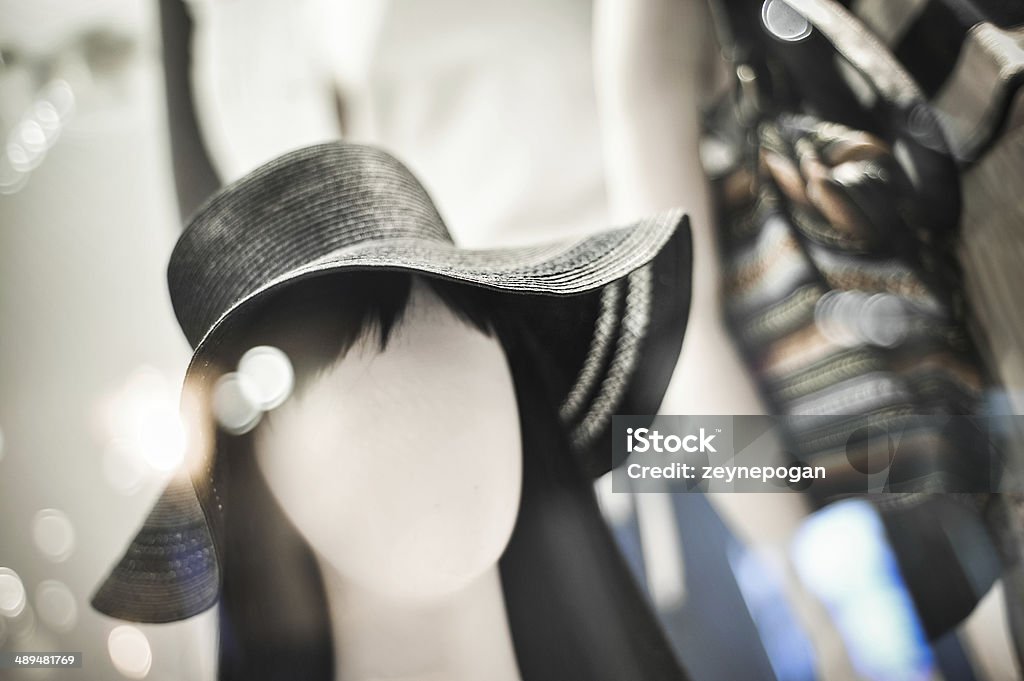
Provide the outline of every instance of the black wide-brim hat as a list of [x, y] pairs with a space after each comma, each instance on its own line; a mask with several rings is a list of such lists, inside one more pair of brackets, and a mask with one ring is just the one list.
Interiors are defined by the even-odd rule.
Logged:
[[[536, 346], [556, 360], [568, 379], [554, 397], [571, 451], [586, 473], [596, 477], [613, 466], [610, 432], [612, 414], [654, 414], [659, 407], [682, 344], [690, 303], [691, 241], [686, 217], [677, 209], [626, 226], [575, 239], [522, 248], [471, 250], [456, 247], [429, 196], [414, 176], [392, 156], [376, 148], [338, 142], [300, 149], [278, 158], [219, 192], [196, 213], [176, 244], [167, 269], [171, 299], [178, 320], [194, 351], [184, 382], [190, 393], [208, 394], [221, 369], [217, 364], [218, 347], [273, 293], [308, 278], [362, 271], [396, 271], [440, 278], [505, 294], [535, 334]], [[98, 611], [125, 620], [153, 623], [176, 621], [196, 615], [215, 604], [221, 588], [218, 533], [223, 509], [213, 470], [216, 437], [191, 448], [188, 463], [168, 485], [123, 556], [91, 600]]]

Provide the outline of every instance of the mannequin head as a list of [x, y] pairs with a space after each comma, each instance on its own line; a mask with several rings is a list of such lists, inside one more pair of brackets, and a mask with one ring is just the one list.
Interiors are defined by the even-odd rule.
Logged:
[[[499, 339], [462, 320], [428, 284], [414, 278], [404, 313], [383, 339], [378, 325], [368, 326], [337, 359], [306, 379], [301, 392], [267, 415], [254, 434], [254, 451], [257, 465], [280, 508], [323, 563], [358, 586], [400, 600], [429, 601], [456, 592], [494, 566], [505, 549], [517, 515], [523, 465], [515, 390]], [[325, 344], [321, 326], [302, 335], [309, 343]]]
[[286, 352], [297, 377], [291, 399], [267, 415], [255, 430], [242, 436], [219, 435], [215, 473], [224, 503], [220, 613], [220, 680], [330, 679], [345, 651], [335, 649], [326, 601], [325, 568], [358, 587], [420, 604], [444, 598], [498, 565], [509, 628], [522, 678], [599, 681], [625, 678], [661, 681], [684, 680], [661, 630], [628, 571], [599, 512], [590, 480], [573, 459], [549, 381], [563, 371], [533, 334], [523, 305], [484, 290], [396, 273], [366, 274], [299, 282], [268, 304], [224, 360], [228, 366], [249, 347], [268, 344]]

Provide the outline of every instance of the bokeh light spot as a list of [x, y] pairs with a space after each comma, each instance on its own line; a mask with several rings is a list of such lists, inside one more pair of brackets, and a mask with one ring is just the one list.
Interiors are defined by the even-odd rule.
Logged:
[[0, 615], [8, 617], [17, 617], [24, 610], [26, 603], [26, 596], [23, 584], [19, 576], [11, 568], [0, 567]]
[[122, 625], [113, 629], [108, 637], [108, 650], [112, 663], [119, 672], [128, 678], [139, 679], [143, 678], [149, 673], [152, 663], [152, 651], [147, 637], [138, 629], [129, 625]]
[[238, 373], [247, 379], [243, 385], [254, 392], [251, 397], [256, 406], [264, 411], [272, 409], [283, 403], [291, 394], [294, 382], [294, 374], [291, 362], [285, 353], [279, 349], [271, 346], [257, 346], [247, 351], [242, 357], [238, 366]]
[[74, 550], [75, 538], [75, 532], [70, 520], [65, 513], [56, 509], [43, 509], [36, 513], [32, 526], [32, 534], [35, 545], [44, 555], [54, 562], [61, 562], [67, 559]]
[[903, 302], [895, 295], [884, 293], [878, 293], [868, 298], [863, 307], [863, 312], [859, 321], [859, 327], [864, 338], [872, 344], [884, 347], [893, 347], [903, 342], [907, 337], [910, 326], [910, 317]]
[[75, 96], [71, 87], [67, 81], [58, 79], [51, 82], [44, 91], [43, 99], [51, 103], [63, 123], [74, 113], [75, 107]]
[[253, 397], [260, 391], [251, 384], [251, 380], [243, 374], [232, 372], [219, 378], [214, 388], [212, 407], [215, 417], [224, 430], [233, 434], [241, 434], [249, 431], [258, 423], [263, 413]]
[[52, 629], [59, 632], [67, 632], [74, 628], [77, 621], [77, 606], [75, 598], [68, 586], [57, 580], [47, 580], [40, 583], [36, 591], [36, 609], [41, 619]]
[[134, 373], [113, 400], [110, 409], [110, 429], [113, 436], [111, 447], [120, 449], [121, 453], [131, 457], [157, 471], [166, 472], [176, 469], [184, 460], [187, 443], [187, 435], [180, 416], [176, 391], [160, 372], [149, 367], [142, 367]]
[[762, 20], [765, 27], [774, 37], [787, 42], [794, 42], [802, 40], [809, 36], [811, 32], [811, 27], [807, 19], [791, 7], [783, 0], [767, 0], [762, 7]]
[[52, 133], [60, 129], [61, 123], [61, 116], [52, 103], [46, 100], [40, 100], [34, 105], [33, 112], [34, 119], [47, 134], [49, 140], [54, 137]]
[[20, 172], [26, 172], [34, 169], [40, 159], [40, 155], [29, 151], [21, 141], [10, 141], [7, 145], [7, 161], [14, 170]]
[[47, 137], [41, 125], [36, 120], [30, 119], [22, 122], [18, 128], [18, 137], [22, 145], [31, 152], [38, 153], [46, 149], [47, 145]]

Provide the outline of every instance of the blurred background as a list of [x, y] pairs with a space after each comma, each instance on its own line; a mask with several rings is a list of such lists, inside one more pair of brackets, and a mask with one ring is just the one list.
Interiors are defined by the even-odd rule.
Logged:
[[165, 265], [180, 227], [169, 155], [156, 5], [148, 2], [7, 2], [0, 8], [3, 64], [0, 68], [0, 115], [6, 147], [0, 202], [0, 317], [3, 330], [0, 345], [0, 517], [0, 646], [4, 650], [81, 650], [86, 661], [82, 670], [0, 670], [0, 676], [20, 674], [27, 678], [212, 678], [202, 651], [214, 641], [200, 620], [172, 627], [124, 628], [92, 611], [87, 600], [181, 457], [173, 445], [180, 381], [189, 350], [172, 315], [166, 291]]
[[[456, 240], [464, 246], [498, 246], [582, 233], [671, 206], [684, 205], [694, 221], [696, 248], [694, 305], [684, 352], [662, 412], [686, 414], [764, 413], [756, 388], [733, 347], [721, 314], [711, 202], [699, 156], [699, 108], [721, 80], [710, 17], [704, 2], [653, 0], [642, 13], [630, 2], [457, 2], [354, 2], [246, 0], [0, 0], [0, 370], [0, 651], [82, 651], [82, 670], [2, 670], [0, 678], [213, 679], [216, 662], [216, 613], [169, 625], [128, 625], [94, 613], [87, 601], [183, 457], [184, 437], [178, 415], [179, 384], [190, 353], [169, 306], [164, 267], [184, 219], [209, 192], [287, 149], [338, 136], [385, 145], [409, 165], [431, 191]], [[613, 532], [696, 681], [748, 679], [1007, 680], [1021, 678], [1000, 580], [982, 594], [969, 619], [930, 641], [888, 535], [871, 506], [854, 500], [813, 511], [798, 495], [614, 495], [602, 480], [597, 492]], [[999, 220], [994, 205], [1022, 207], [1005, 178], [1024, 160], [1011, 93], [1003, 142], [975, 159], [965, 181], [983, 198], [968, 203], [967, 241], [968, 284], [988, 339], [986, 350], [1007, 389], [996, 397], [1020, 414], [1021, 334], [1012, 276], [1022, 254], [1021, 220]], [[1017, 32], [1000, 36], [1012, 58], [1024, 54]], [[938, 3], [909, 2], [905, 23]], [[860, 2], [865, 13], [886, 4]], [[910, 29], [886, 37], [894, 45]]]

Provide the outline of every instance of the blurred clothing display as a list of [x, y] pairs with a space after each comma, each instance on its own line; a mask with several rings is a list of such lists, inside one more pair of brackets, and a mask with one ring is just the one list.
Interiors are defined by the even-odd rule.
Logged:
[[[961, 165], [963, 208], [958, 249], [964, 272], [964, 286], [971, 313], [972, 330], [979, 339], [986, 362], [1002, 383], [1002, 389], [986, 397], [992, 406], [1017, 414], [1024, 413], [1024, 317], [1017, 293], [1024, 285], [1024, 272], [1019, 265], [1024, 259], [1024, 206], [1019, 189], [1024, 183], [1024, 24], [1024, 4], [1010, 0], [853, 0], [848, 6], [884, 41], [919, 83], [938, 113], [949, 143]], [[1016, 537], [1024, 537], [1024, 497], [1005, 495], [994, 518]], [[1024, 557], [1020, 543], [1005, 542], [1004, 554], [1015, 553], [1016, 569], [1005, 576], [1008, 591], [1024, 594]], [[1011, 423], [1010, 453], [1019, 461], [1024, 434], [1016, 420]], [[1017, 632], [1024, 632], [1024, 596], [1019, 596], [1009, 613]], [[1024, 658], [1024, 635], [1017, 635], [1018, 656]]]
[[1007, 392], [1006, 399], [1014, 413], [1024, 412], [1024, 363], [1019, 349], [1024, 345], [1024, 318], [1012, 295], [1024, 282], [1018, 264], [1024, 256], [1024, 236], [1019, 228], [1024, 219], [1024, 209], [1016, 189], [1024, 183], [1024, 150], [1021, 145], [1024, 104], [1024, 4], [1007, 0], [852, 0], [848, 6], [889, 47], [923, 89], [938, 114], [947, 139], [962, 166], [963, 202], [961, 257], [964, 265], [966, 290], [989, 363], [999, 375]]
[[[912, 240], [915, 227], [900, 224], [892, 185], [899, 170], [880, 138], [807, 117], [781, 116], [759, 126], [756, 153], [720, 180], [724, 253], [727, 260], [727, 303], [736, 332], [769, 401], [780, 414], [834, 416], [825, 427], [819, 418], [808, 423], [809, 431], [793, 431], [794, 455], [804, 463], [829, 466], [830, 476], [809, 490], [822, 502], [851, 493], [875, 491], [962, 491], [988, 488], [994, 462], [983, 458], [988, 449], [971, 450], [970, 433], [950, 434], [946, 425], [910, 424], [916, 414], [978, 414], [986, 381], [977, 353], [954, 306], [952, 287], [927, 269], [926, 249]], [[900, 434], [898, 456], [873, 460], [871, 429]], [[869, 466], [884, 477], [874, 490], [865, 487], [862, 475]]]
[[[1002, 116], [981, 113], [972, 121], [926, 102], [942, 81], [955, 88], [957, 74], [934, 78], [926, 93], [904, 69], [906, 49], [895, 57], [865, 25], [830, 0], [811, 2], [790, 2], [802, 15], [779, 3], [735, 3], [719, 13], [737, 39], [726, 51], [737, 67], [736, 99], [725, 98], [709, 119], [706, 161], [716, 186], [728, 287], [726, 303], [739, 341], [769, 403], [780, 413], [837, 415], [827, 432], [790, 432], [794, 456], [831, 466], [831, 485], [810, 490], [820, 504], [842, 496], [872, 492], [998, 491], [993, 444], [970, 433], [927, 427], [907, 433], [900, 423], [911, 414], [985, 414], [998, 385], [971, 335], [971, 310], [964, 300], [964, 278], [958, 260], [961, 177], [956, 163], [980, 147], [984, 126]], [[967, 512], [983, 512], [1001, 552], [1008, 582], [1014, 585], [1020, 566], [1021, 528], [1004, 494], [963, 497]], [[968, 613], [996, 577], [991, 569], [981, 569], [962, 601], [952, 596], [961, 580], [949, 571], [947, 610], [925, 602], [922, 612], [930, 636], [940, 635]], [[914, 565], [932, 559], [953, 570], [940, 543], [927, 540], [928, 532], [897, 532], [899, 565], [907, 578], [928, 581]], [[917, 495], [873, 495], [885, 515], [907, 516], [891, 527], [942, 525], [941, 515], [907, 508], [923, 502]], [[898, 452], [872, 452], [870, 430], [903, 430]], [[860, 3], [853, 5], [866, 13], [886, 14], [885, 31], [901, 4]], [[1013, 587], [1006, 593], [1011, 613], [1020, 609], [1024, 593]], [[973, 559], [988, 566], [991, 547], [975, 546]], [[962, 130], [972, 138], [953, 138], [948, 147], [944, 138]], [[921, 581], [908, 584], [917, 595], [928, 590]]]
[[[900, 432], [907, 416], [925, 414], [981, 414], [984, 389], [991, 384], [968, 330], [960, 270], [954, 254], [959, 202], [959, 179], [938, 124], [915, 84], [857, 20], [829, 0], [794, 5], [808, 13], [807, 30], [818, 29], [817, 41], [788, 39], [765, 17], [765, 31], [758, 33], [743, 25], [757, 21], [752, 11], [734, 10], [729, 25], [742, 25], [734, 55], [739, 76], [737, 99], [725, 98], [709, 119], [708, 164], [715, 181], [726, 270], [726, 307], [739, 341], [768, 401], [779, 414], [836, 416], [826, 432], [799, 432], [802, 421], [791, 421], [793, 454], [802, 460], [827, 461], [833, 469], [832, 488], [811, 489], [821, 503], [845, 494], [874, 491], [989, 491], [994, 465], [966, 434], [927, 425], [902, 434], [898, 459], [868, 460], [867, 427]], [[805, 84], [845, 73], [836, 87], [856, 76], [872, 104], [846, 116], [872, 125], [869, 131], [855, 129], [845, 122], [824, 121], [816, 115], [822, 95]], [[886, 476], [874, 490], [853, 486], [844, 477], [867, 468]]]

